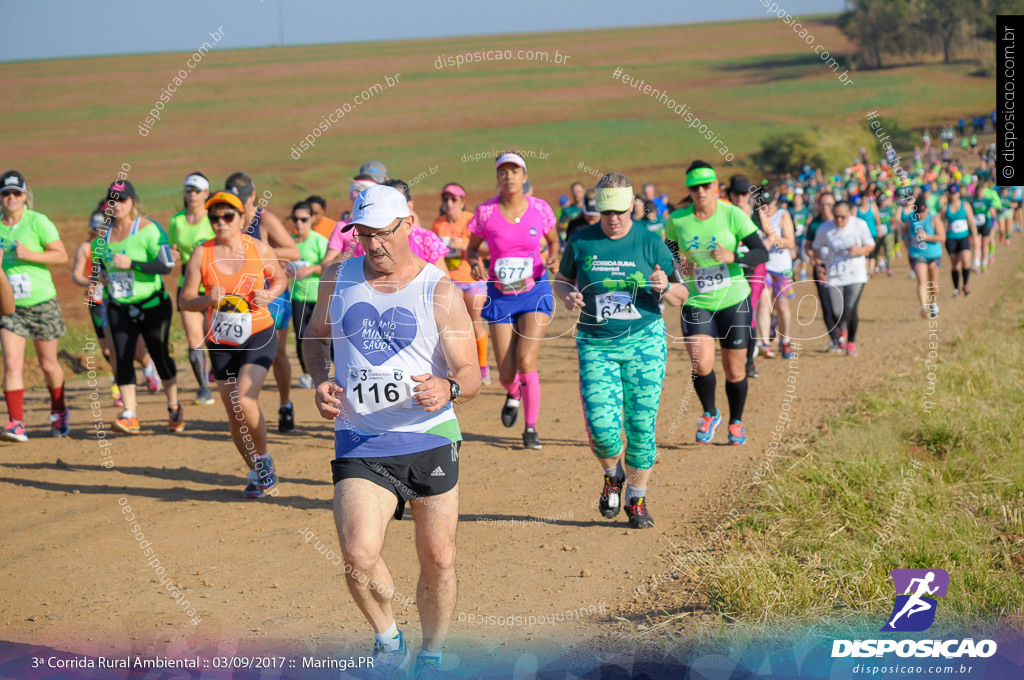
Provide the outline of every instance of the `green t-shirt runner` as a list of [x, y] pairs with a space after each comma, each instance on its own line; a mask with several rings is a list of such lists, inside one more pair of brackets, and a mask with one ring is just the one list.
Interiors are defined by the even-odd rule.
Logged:
[[124, 240], [108, 244], [105, 237], [93, 239], [90, 257], [103, 263], [108, 279], [106, 286], [108, 298], [122, 304], [134, 304], [146, 300], [163, 288], [162, 275], [142, 272], [130, 269], [121, 269], [114, 266], [111, 261], [114, 254], [123, 254], [137, 262], [149, 262], [157, 259], [162, 245], [169, 245], [167, 235], [161, 226], [155, 222], [140, 226], [141, 218], [137, 218], [134, 222], [129, 236]]
[[181, 255], [182, 270], [179, 279], [178, 287], [183, 287], [184, 277], [184, 271], [192, 252], [194, 248], [208, 240], [216, 237], [210, 224], [208, 217], [204, 215], [202, 219], [195, 225], [189, 223], [186, 216], [187, 212], [183, 209], [171, 217], [168, 223], [168, 240], [170, 245], [177, 246], [178, 251]]
[[[311, 231], [305, 240], [299, 241], [296, 235], [292, 235], [300, 254], [300, 260], [293, 263], [296, 269], [320, 264], [327, 253], [328, 239], [316, 232]], [[317, 272], [303, 279], [296, 279], [293, 284], [292, 295], [293, 300], [305, 302], [316, 302], [319, 284], [321, 277]]]
[[737, 305], [751, 295], [751, 290], [740, 265], [733, 263], [721, 263], [712, 258], [711, 251], [720, 246], [734, 253], [742, 240], [757, 231], [757, 227], [742, 210], [731, 204], [719, 201], [715, 211], [709, 219], [702, 221], [693, 216], [693, 206], [688, 206], [672, 213], [666, 227], [666, 241], [675, 243], [681, 256], [696, 263], [695, 276], [687, 278], [686, 282], [690, 295], [684, 305], [715, 311]]
[[0, 223], [0, 246], [3, 250], [3, 267], [13, 288], [16, 307], [30, 307], [50, 300], [56, 297], [56, 289], [51, 275], [46, 265], [24, 261], [16, 256], [16, 245], [20, 244], [35, 252], [44, 252], [47, 244], [60, 240], [58, 229], [50, 219], [44, 214], [25, 208], [21, 218], [17, 224], [10, 226]]
[[659, 236], [634, 222], [628, 233], [620, 239], [610, 239], [604, 233], [600, 224], [591, 225], [575, 232], [568, 242], [562, 256], [558, 272], [568, 279], [574, 280], [584, 300], [577, 328], [579, 332], [593, 337], [606, 338], [628, 336], [654, 322], [662, 319], [660, 308], [660, 296], [653, 292], [648, 283], [656, 265], [667, 274], [672, 274], [674, 263], [671, 252]]

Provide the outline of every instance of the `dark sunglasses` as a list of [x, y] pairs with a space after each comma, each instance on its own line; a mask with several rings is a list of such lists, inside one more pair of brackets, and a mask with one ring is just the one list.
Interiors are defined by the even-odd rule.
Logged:
[[309, 217], [300, 217], [292, 216], [292, 220], [295, 222], [307, 222], [311, 220], [311, 218]]
[[618, 211], [608, 210], [604, 210], [606, 211], [601, 211], [600, 215], [607, 216], [611, 216], [616, 215], [620, 216], [632, 211], [630, 210]]
[[0, 195], [6, 196], [10, 195], [21, 196], [24, 192], [20, 190], [6, 190], [1, 192], [0, 191]]
[[130, 197], [118, 194], [118, 196], [108, 196], [108, 201], [112, 200], [119, 203], [123, 203], [129, 201]]
[[193, 187], [186, 187], [185, 189], [185, 193], [193, 193], [197, 194], [202, 193], [203, 190]]
[[226, 211], [221, 213], [215, 214], [209, 213], [208, 216], [211, 225], [215, 225], [221, 222], [228, 223], [232, 222], [239, 213], [236, 211]]

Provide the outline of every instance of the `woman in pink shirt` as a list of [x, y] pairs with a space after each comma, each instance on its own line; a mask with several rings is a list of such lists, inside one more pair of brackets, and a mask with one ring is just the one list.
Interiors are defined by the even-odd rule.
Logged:
[[[443, 261], [448, 251], [447, 246], [433, 231], [414, 224], [409, 237], [410, 246], [413, 254], [445, 271], [448, 269]], [[363, 256], [365, 252], [362, 245], [355, 240], [353, 231], [342, 231], [347, 222], [339, 221], [328, 243], [328, 250], [323, 262], [324, 269], [330, 264], [340, 259]], [[408, 186], [403, 180], [393, 179], [384, 183], [391, 186], [403, 193], [411, 210], [413, 204]], [[365, 181], [366, 186], [374, 186], [370, 181]]]
[[[504, 427], [512, 427], [517, 419], [521, 399], [525, 409], [524, 448], [541, 449], [541, 444], [536, 429], [540, 408], [541, 389], [537, 367], [537, 355], [553, 310], [553, 296], [546, 269], [552, 270], [558, 264], [559, 244], [554, 213], [545, 201], [524, 194], [523, 186], [527, 179], [526, 163], [519, 154], [508, 152], [498, 157], [495, 167], [500, 194], [477, 207], [468, 227], [472, 235], [466, 253], [474, 280], [487, 280], [487, 303], [480, 316], [490, 324], [491, 338], [502, 384], [508, 393], [500, 415]], [[490, 255], [490, 269], [485, 272], [480, 260], [479, 249], [483, 242], [487, 243]], [[545, 245], [546, 256], [541, 253]]]

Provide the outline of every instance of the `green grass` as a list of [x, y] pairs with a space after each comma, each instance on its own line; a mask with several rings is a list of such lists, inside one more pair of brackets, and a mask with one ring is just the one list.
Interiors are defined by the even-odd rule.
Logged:
[[[894, 596], [890, 569], [943, 567], [951, 574], [950, 586], [933, 629], [936, 633], [973, 625], [984, 627], [1021, 625], [1024, 592], [1024, 446], [1020, 437], [1024, 410], [1024, 300], [1018, 295], [1002, 296], [985, 326], [939, 344], [935, 390], [930, 416], [921, 411], [927, 380], [923, 358], [916, 361], [913, 375], [886, 391], [863, 395], [846, 413], [829, 421], [822, 435], [776, 463], [775, 474], [760, 485], [752, 508], [733, 524], [728, 547], [711, 565], [706, 587], [714, 610], [726, 622], [743, 621], [739, 634], [768, 633], [801, 628], [824, 619], [843, 628], [877, 630], [891, 610]], [[881, 529], [897, 508], [904, 479], [916, 461], [919, 465], [891, 535]], [[1018, 270], [1006, 290], [1020, 290], [1024, 282], [1024, 270]]]

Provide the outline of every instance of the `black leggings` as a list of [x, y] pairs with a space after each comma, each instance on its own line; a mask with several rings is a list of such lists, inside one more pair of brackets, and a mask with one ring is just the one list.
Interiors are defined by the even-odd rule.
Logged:
[[306, 302], [292, 299], [292, 317], [293, 327], [295, 331], [297, 344], [297, 355], [304, 374], [308, 374], [304, 360], [302, 351], [303, 337], [304, 339], [306, 329], [311, 319], [316, 302], [315, 300]]
[[838, 342], [839, 338], [838, 320], [835, 313], [831, 296], [828, 292], [832, 287], [822, 283], [819, 276], [820, 272], [820, 268], [816, 268], [815, 273], [815, 283], [821, 305], [823, 318], [828, 334], [833, 342]]
[[838, 325], [835, 332], [840, 333], [845, 329], [848, 333], [848, 342], [855, 342], [859, 319], [857, 311], [859, 300], [865, 284], [859, 283], [839, 287], [833, 286], [827, 286], [828, 296], [830, 298], [832, 310], [838, 313]]
[[134, 356], [138, 338], [140, 334], [155, 365], [158, 375], [164, 380], [176, 378], [176, 365], [169, 351], [169, 333], [173, 312], [173, 307], [166, 290], [159, 293], [159, 304], [143, 309], [140, 303], [132, 305], [118, 303], [111, 300], [108, 304], [108, 319], [116, 360], [115, 380], [118, 385], [135, 385]]

